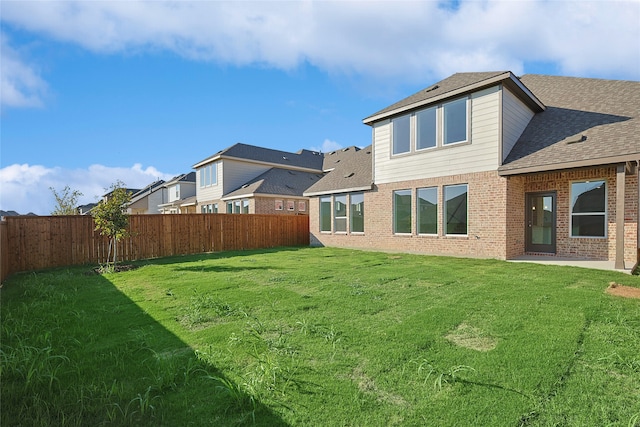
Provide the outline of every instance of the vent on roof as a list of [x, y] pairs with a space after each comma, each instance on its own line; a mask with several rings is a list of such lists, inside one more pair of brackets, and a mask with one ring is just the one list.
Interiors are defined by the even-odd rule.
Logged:
[[287, 172], [291, 175], [296, 175], [295, 172], [294, 172], [290, 170]]
[[285, 160], [287, 160], [289, 159], [285, 156], [283, 156], [281, 157]]
[[244, 186], [243, 184], [241, 188], [243, 188], [243, 189], [248, 187], [250, 185], [248, 184], [244, 184]]
[[349, 173], [345, 175], [344, 174], [344, 178], [349, 178], [353, 176], [354, 176], [354, 172], [351, 172]]
[[577, 135], [570, 136], [566, 138], [562, 141], [566, 144], [572, 144], [582, 142], [586, 140], [587, 139], [585, 135], [579, 134], [575, 134]]
[[295, 188], [287, 184], [286, 185], [285, 184], [286, 188], [293, 189]]
[[329, 154], [332, 155], [336, 154], [336, 151], [334, 151]]
[[337, 163], [338, 163], [342, 160], [340, 159], [338, 159], [334, 162]]
[[438, 84], [434, 85], [426, 89], [425, 88], [425, 92], [429, 92], [435, 90], [439, 88]]
[[344, 152], [349, 151], [350, 148], [348, 146], [346, 149], [345, 147], [342, 151]]

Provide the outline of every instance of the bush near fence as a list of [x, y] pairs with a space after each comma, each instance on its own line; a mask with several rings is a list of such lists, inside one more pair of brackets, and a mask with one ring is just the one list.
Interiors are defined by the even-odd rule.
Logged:
[[[170, 256], [223, 251], [268, 248], [284, 246], [309, 246], [309, 216], [292, 215], [184, 214], [174, 215], [133, 215], [129, 217], [129, 236], [118, 243], [118, 261], [130, 261]], [[0, 281], [12, 273], [53, 267], [107, 263], [108, 240], [96, 231], [93, 218], [88, 216], [20, 216], [6, 218], [0, 224]]]

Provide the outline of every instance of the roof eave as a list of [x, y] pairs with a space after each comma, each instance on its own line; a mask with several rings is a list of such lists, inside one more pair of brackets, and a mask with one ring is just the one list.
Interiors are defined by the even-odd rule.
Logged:
[[640, 161], [640, 154], [636, 153], [631, 155], [621, 155], [594, 159], [580, 160], [542, 165], [528, 166], [502, 170], [499, 168], [497, 173], [501, 176], [508, 176], [553, 171], [567, 169], [572, 169], [586, 167], [600, 166], [624, 163], [630, 161]]
[[311, 197], [325, 195], [344, 193], [359, 191], [367, 191], [372, 190], [374, 184], [369, 184], [365, 186], [354, 187], [339, 189], [335, 189], [319, 191], [309, 192], [303, 192], [303, 196], [307, 197]]

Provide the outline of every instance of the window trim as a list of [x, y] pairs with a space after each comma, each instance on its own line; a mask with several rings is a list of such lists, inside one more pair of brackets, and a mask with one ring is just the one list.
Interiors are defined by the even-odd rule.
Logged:
[[[424, 236], [438, 236], [440, 231], [438, 216], [439, 208], [439, 186], [430, 186], [428, 187], [418, 187], [416, 190], [416, 231], [417, 235]], [[435, 216], [435, 221], [436, 229], [435, 233], [431, 233], [421, 232], [420, 229], [421, 218], [420, 211], [420, 198], [419, 196], [420, 190], [435, 190], [436, 203]]]
[[[460, 183], [456, 184], [445, 185], [442, 187], [443, 199], [443, 220], [442, 218], [443, 226], [443, 232], [445, 236], [450, 237], [469, 237], [469, 183]], [[446, 192], [447, 188], [458, 187], [462, 187], [462, 186], [466, 187], [466, 216], [465, 220], [466, 228], [466, 233], [449, 233], [448, 230], [447, 207], [447, 196]]]
[[[569, 208], [569, 237], [573, 239], [608, 239], [608, 217], [609, 213], [608, 204], [608, 198], [609, 194], [608, 189], [608, 182], [606, 178], [596, 178], [598, 179], [575, 180], [570, 181], [569, 196], [570, 203]], [[604, 212], [593, 212], [573, 213], [573, 184], [588, 183], [591, 182], [603, 182], [605, 186], [604, 193]], [[573, 222], [574, 216], [590, 216], [596, 215], [603, 216], [604, 219], [603, 236], [582, 236], [573, 234]]]
[[[445, 102], [440, 105], [441, 109], [441, 132], [440, 141], [443, 147], [448, 147], [465, 144], [469, 142], [470, 128], [470, 96], [458, 98]], [[465, 130], [465, 139], [448, 143], [445, 142], [446, 129], [445, 124], [446, 116], [444, 111], [446, 106], [463, 100], [465, 100], [465, 121], [466, 125]]]
[[[413, 195], [414, 191], [410, 188], [406, 189], [393, 190], [392, 195], [393, 195], [392, 204], [392, 222], [393, 234], [396, 235], [408, 236], [413, 234], [413, 207], [412, 209], [413, 201]], [[408, 212], [409, 212], [410, 220], [409, 231], [397, 231], [397, 211], [396, 194], [400, 192], [408, 192], [410, 197], [410, 204]]]
[[[333, 196], [333, 202], [332, 217], [333, 227], [334, 233], [339, 234], [345, 234], [349, 232], [348, 225], [348, 207], [349, 199], [348, 194], [339, 194]], [[343, 203], [344, 205], [344, 216], [337, 216], [337, 212], [338, 202]], [[344, 221], [344, 230], [338, 230], [338, 220]], [[344, 203], [337, 198], [344, 199]]]
[[[332, 211], [333, 208], [332, 203], [332, 196], [320, 196], [319, 199], [319, 222], [318, 226], [321, 233], [331, 233], [333, 224], [332, 217], [333, 216]], [[323, 229], [323, 204], [328, 202], [329, 206], [329, 229]], [[323, 201], [324, 198], [324, 202]]]
[[[348, 204], [348, 217], [349, 219], [348, 224], [349, 228], [348, 229], [350, 234], [356, 234], [361, 235], [365, 232], [364, 228], [365, 212], [365, 197], [364, 192], [357, 192], [353, 193], [349, 193]], [[362, 231], [353, 231], [354, 215], [354, 211], [356, 212], [358, 211], [353, 209], [354, 206], [353, 201], [353, 196], [362, 196], [362, 200], [361, 202], [363, 207], [362, 212]]]

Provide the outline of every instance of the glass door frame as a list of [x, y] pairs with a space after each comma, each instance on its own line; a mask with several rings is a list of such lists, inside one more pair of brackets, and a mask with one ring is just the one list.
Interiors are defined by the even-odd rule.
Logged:
[[[525, 252], [536, 252], [554, 254], [556, 253], [556, 240], [557, 218], [557, 195], [555, 191], [547, 191], [547, 192], [525, 193], [525, 206]], [[552, 213], [551, 242], [548, 244], [533, 243], [533, 219], [532, 215], [534, 204], [533, 202], [535, 198], [539, 198], [542, 197], [551, 197]]]

